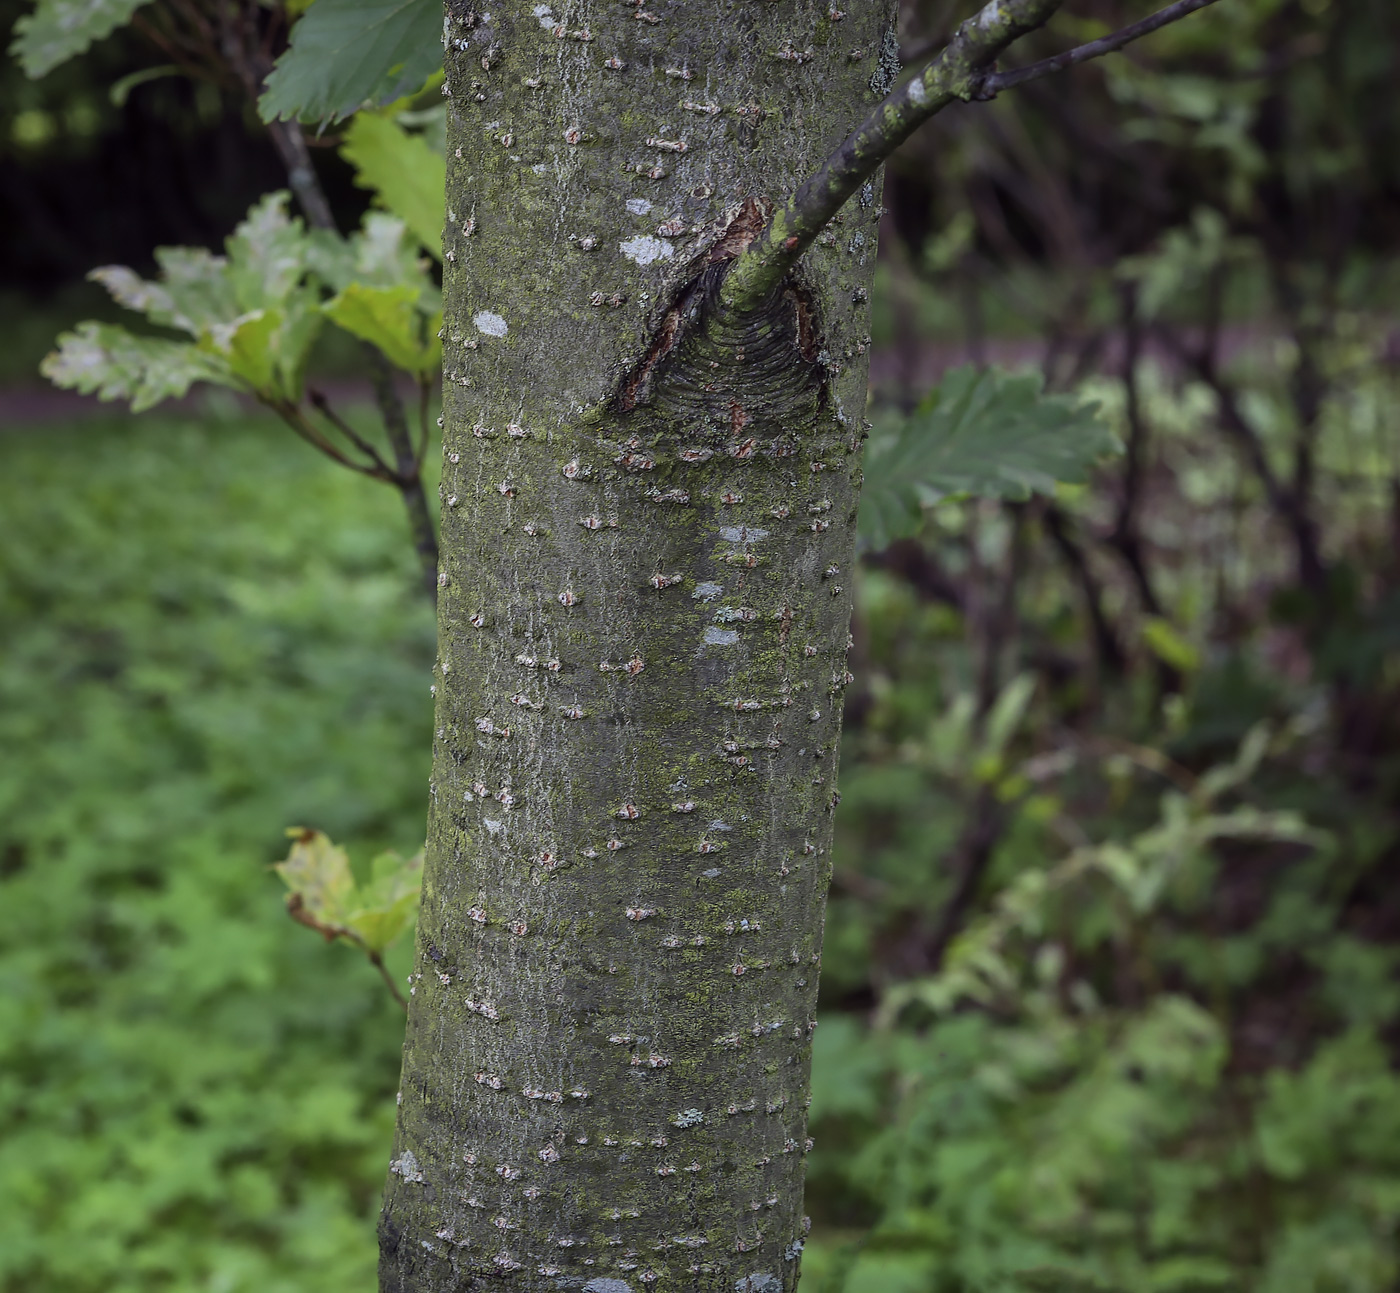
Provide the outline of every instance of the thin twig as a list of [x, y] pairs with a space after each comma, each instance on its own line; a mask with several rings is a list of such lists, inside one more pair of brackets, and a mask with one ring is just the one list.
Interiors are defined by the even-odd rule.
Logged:
[[1005, 568], [992, 573], [993, 582], [1000, 582], [1000, 594], [978, 627], [982, 630], [982, 657], [977, 670], [977, 714], [981, 720], [989, 713], [1002, 689], [1002, 667], [1009, 650], [1015, 652], [1018, 616], [1017, 595], [1026, 557], [1026, 505], [1021, 503], [1007, 503], [1004, 508], [1012, 527]]
[[312, 406], [376, 465], [378, 479], [396, 482], [397, 478], [393, 470], [383, 459], [373, 445], [358, 434], [331, 406], [326, 396], [318, 390], [309, 389], [307, 393], [308, 399]]
[[376, 479], [392, 479], [392, 477], [381, 475], [379, 469], [356, 462], [347, 457], [312, 424], [298, 406], [289, 401], [276, 399], [261, 399], [264, 404], [278, 414], [295, 433], [336, 462], [352, 470]]
[[365, 949], [370, 962], [380, 974], [393, 997], [407, 1015], [408, 1003], [398, 988], [379, 953]]
[[287, 173], [289, 184], [311, 227], [335, 231], [336, 226], [328, 201], [314, 170], [302, 127], [294, 121], [278, 120], [268, 123], [267, 129]]
[[[1125, 284], [1120, 293], [1120, 308], [1124, 340], [1122, 377], [1128, 433], [1125, 439], [1121, 491], [1113, 525], [1105, 537], [1106, 544], [1118, 553], [1134, 582], [1143, 611], [1150, 616], [1161, 616], [1162, 608], [1149, 573], [1138, 515], [1143, 494], [1150, 430], [1141, 395], [1139, 373], [1144, 337], [1138, 310], [1136, 288]], [[1160, 659], [1156, 668], [1164, 690], [1174, 692], [1181, 690], [1181, 670]]]
[[286, 898], [286, 909], [290, 917], [298, 923], [318, 933], [329, 943], [342, 939], [364, 952], [367, 958], [380, 974], [397, 1002], [407, 1013], [408, 1005], [390, 976], [379, 952], [366, 944], [362, 936], [352, 928], [324, 921], [313, 911], [307, 907], [303, 893], [294, 889]]
[[420, 457], [416, 455], [403, 403], [394, 387], [393, 371], [381, 352], [369, 342], [363, 346], [377, 403], [385, 420], [386, 432], [396, 465], [395, 480], [408, 515], [413, 543], [418, 555], [424, 591], [435, 604], [437, 595], [439, 551], [431, 514], [422, 485]]
[[991, 786], [983, 785], [977, 792], [950, 858], [955, 874], [953, 889], [939, 914], [936, 924], [925, 945], [924, 953], [930, 973], [936, 973], [941, 967], [949, 946], [962, 928], [1004, 832], [1006, 815]]
[[949, 103], [973, 98], [985, 67], [1018, 37], [1045, 24], [1064, 0], [990, 0], [977, 14], [962, 23], [946, 47], [912, 78], [892, 90], [811, 177], [772, 216], [767, 226], [736, 259], [721, 291], [724, 304], [735, 312], [752, 309], [769, 295], [839, 209], [913, 131]]
[[1082, 736], [1069, 730], [1064, 735], [1067, 740], [1090, 752], [1102, 751], [1110, 755], [1119, 755], [1145, 770], [1158, 775], [1169, 781], [1185, 794], [1193, 794], [1199, 781], [1194, 773], [1158, 750], [1114, 737], [1105, 735]]
[[1156, 13], [1107, 36], [1022, 68], [991, 74], [985, 77], [975, 97], [982, 100], [991, 99], [1001, 92], [1029, 81], [1067, 69], [1078, 64], [1119, 50], [1134, 41], [1211, 4], [1217, 0], [1177, 0]]
[[1126, 656], [1103, 606], [1102, 589], [1089, 563], [1088, 556], [1072, 531], [1070, 518], [1052, 501], [1042, 511], [1042, 519], [1047, 532], [1080, 586], [1092, 629], [1099, 671], [1122, 675], [1126, 669]]
[[274, 60], [274, 51], [278, 46], [286, 23], [287, 13], [285, 5], [279, 3], [271, 5], [268, 21], [264, 24], [259, 45], [259, 58], [270, 65]]
[[172, 8], [180, 12], [184, 19], [197, 33], [208, 53], [212, 55], [217, 54], [217, 42], [215, 32], [206, 15], [197, 5], [187, 0], [168, 0]]
[[171, 34], [162, 31], [142, 14], [133, 14], [130, 25], [166, 56], [186, 75], [193, 79], [210, 79], [209, 69], [193, 58], [187, 45]]
[[415, 454], [415, 473], [420, 472], [425, 461], [430, 434], [428, 417], [431, 392], [431, 382], [426, 373], [419, 376], [419, 412], [420, 435]]
[[1307, 495], [1298, 495], [1271, 465], [1266, 443], [1246, 415], [1235, 390], [1222, 377], [1212, 353], [1192, 354], [1168, 328], [1158, 333], [1178, 355], [1212, 391], [1216, 398], [1218, 427], [1237, 446], [1258, 479], [1277, 518], [1286, 528], [1293, 541], [1299, 582], [1314, 594], [1325, 597], [1328, 571], [1319, 548], [1317, 527], [1309, 509]]
[[910, 78], [890, 92], [807, 181], [774, 212], [764, 230], [736, 257], [720, 293], [725, 307], [738, 313], [754, 309], [774, 290], [840, 208], [914, 130], [955, 100], [970, 101], [994, 97], [997, 92], [1114, 50], [1216, 0], [1180, 0], [1150, 18], [1052, 59], [1004, 75], [991, 70], [996, 58], [1017, 39], [1047, 24], [1064, 0], [990, 0], [977, 14], [963, 22], [945, 47]]
[[1176, 355], [1215, 396], [1221, 426], [1228, 437], [1236, 443], [1260, 482], [1275, 511], [1282, 517], [1289, 518], [1292, 510], [1292, 502], [1284, 485], [1270, 463], [1263, 440], [1244, 414], [1233, 390], [1224, 380], [1211, 353], [1207, 352], [1196, 353], [1186, 346], [1170, 328], [1159, 328], [1156, 333]]

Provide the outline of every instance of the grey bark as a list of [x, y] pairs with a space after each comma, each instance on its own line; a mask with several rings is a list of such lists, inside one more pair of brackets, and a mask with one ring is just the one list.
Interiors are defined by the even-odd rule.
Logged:
[[800, 1265], [808, 1076], [829, 857], [846, 648], [879, 189], [873, 181], [792, 274], [750, 314], [726, 313], [718, 289], [729, 260], [886, 89], [895, 69], [890, 6], [718, 1], [544, 8], [514, 0], [475, 12], [449, 7], [446, 91], [450, 94], [445, 350], [445, 428], [436, 731], [427, 860], [396, 1137], [381, 1227], [382, 1290], [792, 1291]]

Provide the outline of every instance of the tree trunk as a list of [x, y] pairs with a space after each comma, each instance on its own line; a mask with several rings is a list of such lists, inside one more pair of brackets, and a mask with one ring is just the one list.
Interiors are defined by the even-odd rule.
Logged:
[[436, 737], [426, 873], [393, 1159], [381, 1226], [381, 1288], [399, 1293], [475, 1289], [780, 1293], [798, 1283], [809, 1064], [836, 781], [866, 377], [867, 305], [880, 207], [873, 183], [761, 309], [727, 317], [717, 291], [727, 260], [889, 86], [893, 48], [889, 5], [644, 3], [595, 9], [500, 4], [476, 15], [449, 3], [444, 466]]

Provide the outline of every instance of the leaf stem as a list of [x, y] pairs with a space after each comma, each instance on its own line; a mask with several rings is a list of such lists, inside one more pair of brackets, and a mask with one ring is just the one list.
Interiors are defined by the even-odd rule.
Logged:
[[381, 478], [387, 480], [395, 479], [393, 470], [383, 459], [373, 445], [360, 436], [331, 406], [327, 398], [322, 392], [312, 389], [307, 392], [308, 399], [313, 407], [358, 449], [368, 457], [383, 474]]
[[352, 470], [375, 479], [393, 482], [393, 474], [387, 467], [357, 463], [349, 458], [312, 423], [298, 405], [289, 400], [259, 396], [260, 400], [280, 416], [295, 433], [334, 461]]
[[395, 1000], [407, 1015], [408, 1009], [408, 1002], [399, 990], [379, 953], [366, 948], [366, 953], [371, 964], [376, 968]]
[[380, 351], [367, 341], [363, 347], [369, 363], [369, 375], [378, 405], [384, 418], [387, 436], [394, 455], [395, 467], [392, 479], [399, 489], [408, 517], [413, 543], [419, 558], [423, 586], [431, 601], [436, 602], [439, 554], [437, 539], [422, 483], [419, 457], [415, 453], [403, 403], [394, 387], [392, 369]]
[[425, 373], [418, 378], [419, 390], [419, 438], [415, 453], [417, 471], [421, 472], [422, 465], [425, 461], [430, 434], [428, 417], [431, 394], [431, 381]]

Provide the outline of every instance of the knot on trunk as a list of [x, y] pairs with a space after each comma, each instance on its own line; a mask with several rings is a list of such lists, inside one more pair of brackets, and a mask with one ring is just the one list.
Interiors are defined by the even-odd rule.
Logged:
[[647, 405], [666, 415], [712, 420], [716, 410], [738, 405], [747, 419], [764, 415], [782, 420], [786, 410], [810, 409], [825, 387], [826, 374], [819, 362], [821, 343], [814, 298], [795, 273], [752, 309], [739, 313], [724, 305], [720, 289], [735, 258], [763, 226], [764, 207], [750, 198], [709, 248], [689, 262], [683, 284], [676, 290], [646, 353], [621, 382], [612, 404], [622, 414]]

